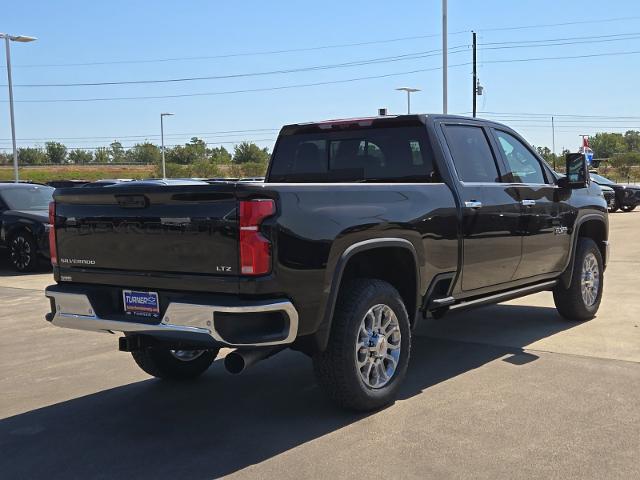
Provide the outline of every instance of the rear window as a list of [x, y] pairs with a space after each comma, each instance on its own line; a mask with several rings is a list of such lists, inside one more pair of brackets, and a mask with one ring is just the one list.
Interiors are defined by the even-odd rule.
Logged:
[[437, 182], [433, 156], [424, 127], [399, 127], [394, 128], [359, 129], [346, 131], [320, 133], [285, 135], [280, 138], [272, 158], [269, 182]]

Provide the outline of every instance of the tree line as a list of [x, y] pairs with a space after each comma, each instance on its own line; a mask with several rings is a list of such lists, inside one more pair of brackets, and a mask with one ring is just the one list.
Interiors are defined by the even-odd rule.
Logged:
[[[602, 132], [589, 137], [589, 144], [594, 153], [594, 159], [604, 160], [606, 165], [615, 168], [618, 173], [621, 177], [629, 177], [632, 167], [640, 167], [640, 131], [630, 130], [623, 134], [619, 133]], [[564, 164], [564, 155], [570, 151], [565, 149], [560, 155], [556, 155], [547, 147], [536, 147], [538, 152], [549, 164], [560, 166]]]
[[[256, 176], [264, 174], [270, 155], [268, 148], [261, 148], [253, 142], [240, 142], [230, 151], [223, 147], [209, 147], [201, 138], [193, 137], [188, 143], [165, 148], [165, 158], [168, 176], [195, 176], [202, 177], [225, 176]], [[62, 143], [53, 141], [47, 142], [41, 147], [22, 147], [18, 149], [19, 165], [89, 165], [130, 163], [135, 164], [152, 164], [157, 166], [157, 173], [161, 172], [161, 147], [150, 142], [139, 143], [126, 149], [117, 139], [107, 147], [100, 147], [92, 150], [79, 148], [69, 149]], [[14, 155], [10, 152], [1, 152], [0, 157], [0, 165], [12, 164]]]
[[[234, 146], [232, 152], [223, 147], [210, 147], [199, 137], [192, 137], [188, 143], [171, 147], [165, 149], [165, 155], [168, 177], [235, 177], [264, 175], [270, 155], [268, 148], [261, 148], [253, 142], [242, 142]], [[69, 149], [62, 143], [54, 141], [46, 142], [44, 146], [22, 147], [18, 149], [19, 165], [89, 165], [129, 163], [136, 164], [156, 165], [156, 174], [161, 175], [161, 150], [159, 146], [150, 142], [139, 143], [126, 149], [117, 139], [107, 147], [100, 147], [93, 150], [77, 148]], [[589, 144], [593, 151], [595, 159], [606, 159], [606, 165], [613, 167], [621, 177], [628, 177], [634, 167], [640, 167], [640, 131], [630, 130], [623, 134], [619, 133], [602, 132], [589, 137]], [[564, 163], [564, 155], [570, 151], [565, 149], [560, 155], [554, 154], [548, 147], [537, 146], [537, 152], [553, 167], [561, 168]], [[0, 165], [10, 165], [14, 159], [11, 152], [0, 152]]]

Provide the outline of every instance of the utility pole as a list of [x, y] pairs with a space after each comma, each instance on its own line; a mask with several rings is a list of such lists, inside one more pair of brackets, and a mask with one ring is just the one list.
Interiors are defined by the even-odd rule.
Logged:
[[442, 0], [442, 41], [443, 71], [443, 114], [448, 114], [448, 37], [448, 15], [447, 0]]
[[477, 49], [476, 32], [472, 31], [472, 44], [473, 56], [472, 60], [473, 70], [472, 91], [473, 105], [473, 117], [475, 118], [477, 115], [477, 82], [478, 84], [477, 75]]
[[555, 150], [556, 152], [555, 143], [555, 127], [554, 118], [552, 115], [551, 119], [552, 131], [552, 147], [553, 161], [553, 165], [554, 171], [556, 168], [556, 159]]

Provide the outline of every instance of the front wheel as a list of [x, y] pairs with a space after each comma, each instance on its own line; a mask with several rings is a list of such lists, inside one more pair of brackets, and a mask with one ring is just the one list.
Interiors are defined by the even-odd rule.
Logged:
[[598, 310], [601, 302], [603, 286], [603, 262], [601, 253], [594, 241], [589, 238], [579, 238], [574, 261], [571, 284], [567, 289], [560, 283], [554, 288], [553, 293], [555, 304], [558, 311], [563, 317], [569, 320], [582, 321], [588, 320], [594, 317]]
[[202, 350], [175, 350], [151, 347], [141, 350], [131, 352], [134, 359], [138, 366], [149, 375], [162, 379], [179, 380], [186, 380], [195, 378], [201, 375], [208, 369], [215, 359], [218, 353], [219, 349]]
[[388, 283], [380, 280], [361, 279], [342, 286], [334, 316], [327, 350], [315, 355], [313, 360], [316, 377], [321, 386], [332, 400], [343, 407], [361, 411], [375, 410], [393, 402], [406, 374], [411, 349], [411, 332], [407, 312], [401, 297], [396, 289]]
[[630, 212], [634, 210], [636, 207], [636, 205], [631, 206], [629, 205], [624, 205], [626, 206], [622, 206], [622, 211], [626, 212]]

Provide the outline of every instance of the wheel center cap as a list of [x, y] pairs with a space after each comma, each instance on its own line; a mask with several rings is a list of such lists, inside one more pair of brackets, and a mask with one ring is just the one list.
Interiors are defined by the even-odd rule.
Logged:
[[587, 272], [585, 275], [585, 280], [584, 278], [585, 284], [586, 286], [591, 288], [592, 287], [594, 283], [593, 278], [593, 276], [591, 272]]
[[383, 357], [386, 352], [387, 348], [387, 340], [385, 336], [381, 334], [375, 334], [370, 337], [369, 344], [369, 349], [371, 354], [378, 357]]

